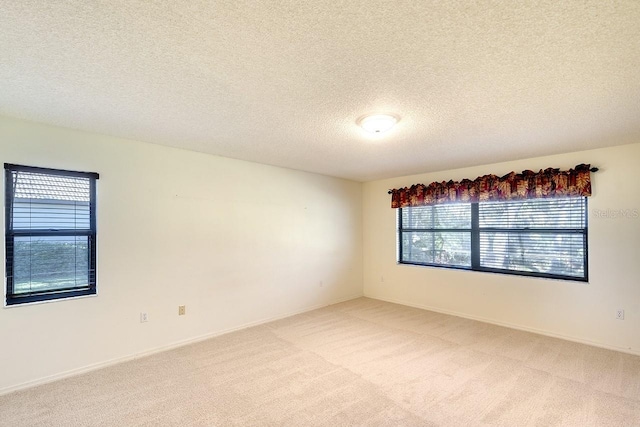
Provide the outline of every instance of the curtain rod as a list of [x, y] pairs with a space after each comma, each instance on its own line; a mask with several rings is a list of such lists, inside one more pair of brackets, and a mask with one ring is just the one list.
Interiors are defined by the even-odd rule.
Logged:
[[[594, 173], [599, 171], [599, 168], [595, 167], [591, 167], [593, 168], [590, 168], [590, 172]], [[392, 194], [393, 190], [389, 189], [388, 192], [388, 194]]]

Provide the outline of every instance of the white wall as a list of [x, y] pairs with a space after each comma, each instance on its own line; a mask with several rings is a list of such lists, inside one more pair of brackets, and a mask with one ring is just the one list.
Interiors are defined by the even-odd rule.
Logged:
[[[348, 299], [362, 295], [362, 185], [355, 182], [164, 147], [15, 120], [0, 117], [0, 158], [2, 162], [76, 170], [98, 172], [98, 296], [87, 298], [5, 308], [0, 308], [0, 393], [173, 344]], [[149, 323], [140, 324], [138, 313], [148, 311]], [[186, 316], [177, 316], [177, 307], [186, 304]]]
[[[531, 330], [640, 354], [640, 143], [603, 149], [397, 178], [366, 183], [363, 188], [364, 263], [364, 292], [366, 296]], [[590, 163], [601, 170], [592, 176], [593, 195], [589, 200], [589, 283], [563, 281], [403, 265], [396, 264], [396, 211], [391, 209], [388, 189], [452, 179], [458, 180], [492, 173], [498, 175], [529, 169], [537, 170], [549, 167], [570, 168], [580, 163]], [[631, 209], [631, 217], [613, 216], [611, 211]], [[625, 309], [625, 321], [614, 320], [616, 308]]]
[[[596, 213], [624, 209], [640, 211], [640, 144], [370, 182], [363, 185], [349, 181], [0, 117], [0, 158], [2, 162], [98, 172], [98, 296], [0, 309], [0, 394], [19, 388], [182, 342], [355, 297], [363, 294], [373, 297], [542, 332], [640, 354], [640, 216], [605, 218]], [[589, 237], [590, 283], [581, 283], [401, 265], [396, 264], [395, 211], [391, 209], [387, 189], [439, 180], [474, 178], [479, 175], [551, 167], [569, 168], [585, 161], [602, 169], [592, 176], [594, 194], [589, 201]], [[614, 320], [616, 308], [625, 308], [625, 321]], [[149, 323], [139, 323], [139, 312], [149, 312]], [[177, 316], [177, 305], [186, 304], [187, 316]]]

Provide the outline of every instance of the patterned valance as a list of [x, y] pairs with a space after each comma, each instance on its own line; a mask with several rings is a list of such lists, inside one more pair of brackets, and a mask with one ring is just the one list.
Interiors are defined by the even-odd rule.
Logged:
[[431, 205], [444, 203], [493, 201], [575, 196], [591, 196], [590, 165], [586, 164], [581, 164], [572, 169], [562, 171], [554, 168], [550, 168], [536, 172], [527, 169], [521, 173], [512, 172], [501, 177], [494, 175], [484, 175], [473, 180], [465, 179], [461, 181], [433, 182], [427, 185], [417, 184], [405, 188], [389, 190], [392, 195], [391, 208], [398, 208]]

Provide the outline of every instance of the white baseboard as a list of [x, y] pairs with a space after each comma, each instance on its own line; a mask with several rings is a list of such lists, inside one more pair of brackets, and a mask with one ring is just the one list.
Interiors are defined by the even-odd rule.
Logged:
[[339, 303], [362, 297], [362, 293], [352, 296], [343, 298], [326, 303], [316, 304], [303, 309], [251, 322], [235, 327], [206, 334], [190, 338], [128, 355], [100, 362], [69, 370], [4, 388], [0, 390], [0, 396], [14, 392], [78, 375], [121, 363], [177, 348], [219, 336], [241, 330], [289, 317]]
[[454, 316], [482, 322], [528, 332], [578, 343], [634, 355], [640, 356], [640, 351], [629, 348], [614, 346], [584, 339], [560, 334], [549, 331], [511, 323], [503, 322], [493, 319], [470, 315], [465, 313], [458, 312], [421, 304], [410, 303], [398, 300], [376, 297], [368, 295], [363, 296], [368, 298], [392, 303], [431, 311]]

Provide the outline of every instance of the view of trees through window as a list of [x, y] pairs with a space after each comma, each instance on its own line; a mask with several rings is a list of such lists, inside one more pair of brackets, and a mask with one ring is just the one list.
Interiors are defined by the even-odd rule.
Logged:
[[586, 197], [574, 198], [534, 199], [521, 201], [481, 202], [475, 207], [470, 203], [401, 208], [398, 217], [400, 262], [405, 263], [466, 268], [483, 271], [512, 272], [548, 277], [570, 278], [583, 281], [587, 279], [586, 262], [587, 238]]
[[538, 199], [515, 202], [495, 202], [479, 204], [479, 214], [481, 266], [493, 268], [567, 276], [584, 277], [584, 270], [586, 219], [585, 198], [567, 198], [565, 199]]
[[416, 263], [464, 266], [471, 266], [471, 204], [450, 204], [401, 209], [403, 231], [402, 236], [402, 245], [403, 261], [408, 261]]

